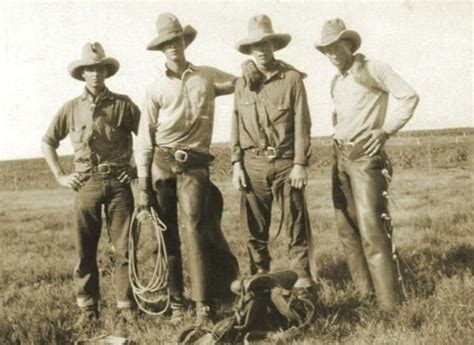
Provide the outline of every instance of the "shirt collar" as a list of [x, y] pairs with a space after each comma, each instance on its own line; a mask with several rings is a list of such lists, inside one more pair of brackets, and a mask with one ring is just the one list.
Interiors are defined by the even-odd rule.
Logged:
[[283, 79], [285, 78], [285, 74], [284, 72], [286, 69], [286, 64], [279, 60], [276, 60], [276, 68], [264, 82], [264, 83], [268, 83], [274, 79]]
[[[97, 96], [96, 100], [101, 100], [108, 99], [113, 100], [113, 93], [106, 87], [105, 87], [101, 94]], [[94, 97], [89, 91], [86, 86], [81, 96], [82, 101], [83, 100], [87, 100], [91, 102], [92, 103], [94, 99]]]
[[[172, 71], [165, 63], [165, 75], [170, 78], [172, 77], [180, 79], [176, 74], [174, 71]], [[187, 62], [186, 68], [183, 74], [189, 71], [192, 72], [194, 72], [198, 70], [198, 67], [194, 65], [190, 62]]]

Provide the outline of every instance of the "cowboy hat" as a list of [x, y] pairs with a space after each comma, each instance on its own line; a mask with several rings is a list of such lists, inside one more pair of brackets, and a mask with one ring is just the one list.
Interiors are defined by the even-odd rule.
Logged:
[[361, 43], [361, 38], [359, 34], [355, 31], [351, 30], [347, 30], [344, 21], [338, 18], [326, 21], [323, 25], [321, 33], [321, 38], [320, 43], [316, 42], [314, 47], [324, 54], [324, 48], [339, 40], [346, 39], [352, 41], [352, 51], [353, 53], [360, 47]]
[[119, 67], [119, 63], [116, 59], [109, 57], [105, 57], [105, 52], [101, 44], [97, 42], [92, 43], [87, 43], [83, 46], [82, 53], [82, 58], [78, 60], [73, 61], [68, 67], [68, 71], [72, 77], [83, 82], [84, 78], [82, 76], [82, 71], [84, 67], [96, 65], [102, 65], [106, 67], [107, 71], [107, 78], [112, 76], [118, 71]]
[[265, 41], [271, 41], [273, 45], [274, 51], [276, 51], [284, 48], [288, 45], [291, 40], [291, 36], [288, 34], [278, 33], [274, 33], [271, 21], [269, 17], [265, 15], [257, 15], [250, 18], [248, 26], [248, 34], [246, 38], [237, 42], [236, 47], [237, 50], [244, 54], [250, 54], [250, 49], [251, 45]]
[[161, 13], [158, 17], [156, 25], [158, 36], [147, 45], [147, 50], [160, 50], [163, 44], [181, 36], [184, 38], [186, 47], [196, 38], [197, 32], [192, 26], [188, 25], [185, 26], [184, 29], [176, 16], [170, 13]]

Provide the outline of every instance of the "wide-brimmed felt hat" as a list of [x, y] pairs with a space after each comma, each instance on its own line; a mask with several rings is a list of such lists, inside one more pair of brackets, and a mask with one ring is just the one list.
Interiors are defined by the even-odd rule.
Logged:
[[244, 54], [250, 54], [250, 49], [251, 45], [265, 41], [271, 41], [273, 46], [273, 50], [276, 51], [284, 48], [288, 45], [291, 40], [291, 35], [284, 33], [275, 33], [273, 29], [271, 21], [269, 17], [265, 15], [257, 15], [250, 18], [248, 26], [248, 34], [246, 38], [237, 42], [236, 47], [237, 50]]
[[314, 47], [324, 54], [324, 48], [342, 39], [347, 39], [352, 41], [352, 51], [353, 53], [359, 49], [361, 42], [361, 38], [359, 34], [355, 31], [351, 30], [347, 30], [344, 21], [341, 19], [338, 18], [326, 21], [323, 25], [321, 33], [321, 38], [320, 43], [316, 42]]
[[150, 50], [160, 50], [164, 43], [168, 42], [174, 39], [182, 36], [184, 38], [186, 47], [196, 38], [197, 32], [192, 26], [188, 25], [183, 28], [177, 17], [173, 14], [169, 13], [161, 13], [158, 17], [156, 25], [158, 36], [148, 44], [147, 49]]
[[118, 61], [114, 58], [105, 56], [105, 52], [101, 44], [97, 42], [92, 43], [87, 43], [83, 46], [82, 53], [82, 58], [78, 60], [73, 61], [68, 67], [68, 71], [72, 77], [78, 80], [84, 81], [84, 78], [82, 76], [82, 69], [87, 66], [102, 65], [106, 67], [107, 71], [107, 78], [113, 76], [118, 70], [120, 65]]

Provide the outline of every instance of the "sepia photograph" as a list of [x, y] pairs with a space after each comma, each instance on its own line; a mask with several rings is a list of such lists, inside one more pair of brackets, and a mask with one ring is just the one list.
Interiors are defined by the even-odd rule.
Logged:
[[473, 51], [474, 5], [472, 1], [279, 1], [246, 1], [14, 0], [0, 2], [0, 248], [0, 344], [331, 344], [466, 345], [474, 340], [474, 166]]

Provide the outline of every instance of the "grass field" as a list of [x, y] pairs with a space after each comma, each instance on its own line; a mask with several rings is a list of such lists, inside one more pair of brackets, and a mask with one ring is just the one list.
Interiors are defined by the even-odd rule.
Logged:
[[[394, 201], [391, 207], [395, 229], [395, 242], [406, 265], [404, 274], [409, 296], [398, 312], [392, 315], [383, 314], [372, 305], [359, 302], [352, 288], [348, 271], [337, 238], [330, 196], [329, 165], [331, 161], [329, 149], [322, 140], [314, 143], [315, 156], [307, 196], [315, 242], [317, 273], [321, 286], [318, 316], [312, 327], [293, 342], [299, 344], [466, 344], [474, 340], [474, 226], [473, 170], [474, 136], [470, 134], [459, 139], [455, 136], [422, 136], [421, 143], [415, 138], [394, 139], [388, 148], [396, 167], [391, 193]], [[0, 259], [1, 265], [0, 344], [68, 344], [77, 339], [71, 328], [78, 315], [71, 284], [75, 250], [71, 225], [73, 192], [60, 188], [50, 188], [48, 176], [46, 181], [36, 176], [47, 176], [47, 171], [40, 161], [0, 162], [3, 182], [0, 186]], [[213, 169], [215, 179], [225, 197], [224, 231], [234, 253], [239, 256], [242, 273], [247, 271], [243, 238], [239, 233], [238, 216], [239, 195], [231, 186], [226, 165], [219, 163], [226, 152], [222, 151]], [[111, 276], [110, 246], [104, 231], [100, 246], [103, 334], [115, 334], [116, 314]], [[140, 344], [174, 343], [178, 330], [156, 317], [142, 316], [132, 338]], [[286, 268], [286, 240], [284, 234], [271, 247], [275, 270]], [[278, 223], [279, 213], [274, 213], [274, 224]], [[16, 177], [17, 185], [11, 184], [12, 176]]]

